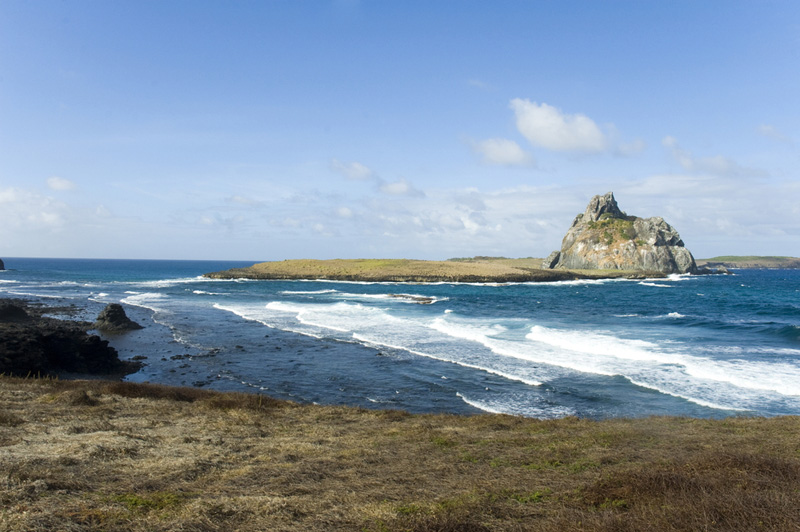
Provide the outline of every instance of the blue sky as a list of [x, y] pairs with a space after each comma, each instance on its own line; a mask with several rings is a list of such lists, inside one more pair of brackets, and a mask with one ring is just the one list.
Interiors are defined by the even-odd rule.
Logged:
[[567, 228], [593, 195], [613, 191], [623, 211], [640, 216], [662, 216], [677, 229], [696, 258], [728, 254], [800, 255], [800, 4], [795, 1], [496, 1], [387, 2], [383, 1], [40, 1], [0, 0], [0, 256], [279, 260], [287, 258], [402, 257], [432, 259], [477, 255], [544, 256], [558, 247]]

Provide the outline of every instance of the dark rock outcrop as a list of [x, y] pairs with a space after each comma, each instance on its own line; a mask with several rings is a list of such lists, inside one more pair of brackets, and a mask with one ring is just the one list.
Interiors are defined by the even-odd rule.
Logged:
[[547, 258], [543, 260], [542, 265], [542, 269], [551, 269], [555, 268], [559, 261], [561, 256], [561, 251], [553, 251]]
[[41, 308], [28, 306], [22, 301], [6, 300], [0, 302], [0, 374], [15, 375], [24, 377], [30, 375], [62, 375], [66, 373], [114, 375], [120, 376], [138, 370], [139, 365], [119, 360], [117, 351], [101, 338], [87, 333], [90, 323], [43, 317]]
[[110, 303], [100, 313], [94, 323], [94, 328], [103, 332], [116, 333], [144, 328], [142, 326], [128, 318], [122, 306], [116, 303]]
[[0, 261], [0, 270], [4, 270], [5, 268], [4, 264], [1, 258]]
[[560, 252], [554, 252], [544, 262], [542, 267], [570, 269], [628, 270], [651, 271], [667, 274], [676, 273], [693, 273], [697, 271], [695, 260], [684, 244], [676, 230], [660, 217], [644, 218], [629, 216], [620, 209], [611, 191], [603, 196], [593, 196], [584, 213], [577, 216], [563, 239]]
[[6, 301], [2, 301], [0, 304], [0, 323], [22, 323], [31, 321], [32, 317], [28, 314], [24, 308], [18, 305]]

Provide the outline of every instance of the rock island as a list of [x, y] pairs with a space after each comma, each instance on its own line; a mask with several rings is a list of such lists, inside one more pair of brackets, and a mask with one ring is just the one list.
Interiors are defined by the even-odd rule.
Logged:
[[697, 266], [694, 258], [684, 244], [677, 231], [661, 217], [642, 218], [631, 216], [620, 210], [612, 191], [602, 196], [593, 196], [584, 213], [577, 215], [563, 239], [561, 250], [553, 252], [543, 263], [542, 268], [636, 270], [655, 271], [667, 274], [697, 273]]
[[546, 259], [515, 259], [480, 257], [442, 261], [429, 261], [404, 259], [290, 260], [259, 263], [247, 268], [240, 268], [206, 274], [208, 278], [223, 279], [240, 278], [274, 280], [325, 280], [387, 282], [457, 282], [478, 283], [541, 282], [586, 279], [662, 277], [676, 273], [700, 273], [692, 255], [685, 247], [677, 231], [661, 218], [640, 218], [627, 215], [619, 209], [613, 193], [609, 192], [603, 196], [594, 196], [584, 212], [576, 217], [563, 240], [561, 250], [553, 253]]

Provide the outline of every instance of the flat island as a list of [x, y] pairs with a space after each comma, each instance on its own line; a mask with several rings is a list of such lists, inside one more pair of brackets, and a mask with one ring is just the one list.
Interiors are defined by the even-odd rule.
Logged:
[[517, 259], [482, 257], [465, 259], [452, 259], [445, 261], [434, 261], [403, 259], [377, 259], [291, 260], [264, 262], [245, 268], [238, 268], [205, 274], [207, 278], [220, 279], [304, 280], [324, 280], [382, 282], [416, 282], [420, 283], [441, 282], [486, 283], [529, 282], [545, 282], [586, 279], [665, 277], [664, 273], [653, 271], [616, 270], [591, 270], [541, 269], [542, 259], [528, 258]]
[[800, 269], [800, 258], [785, 256], [720, 256], [712, 258], [697, 260], [698, 266], [713, 267], [722, 267], [734, 269]]

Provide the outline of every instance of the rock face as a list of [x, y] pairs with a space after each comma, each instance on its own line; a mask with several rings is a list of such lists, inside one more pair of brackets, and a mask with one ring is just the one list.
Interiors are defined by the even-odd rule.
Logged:
[[0, 261], [0, 270], [4, 270], [5, 269], [4, 264], [1, 258]]
[[563, 239], [561, 250], [552, 253], [543, 263], [542, 268], [639, 270], [665, 273], [693, 273], [697, 271], [695, 260], [681, 239], [677, 231], [660, 217], [642, 218], [627, 215], [619, 209], [613, 193], [609, 192], [603, 196], [593, 196], [584, 213], [577, 216]]
[[0, 300], [0, 373], [19, 376], [56, 375], [68, 373], [111, 375], [130, 373], [138, 369], [138, 365], [119, 360], [117, 351], [98, 336], [86, 334], [90, 323], [55, 319], [41, 316], [42, 312], [49, 309], [31, 308], [20, 301]]
[[122, 305], [115, 303], [110, 303], [100, 313], [94, 323], [94, 328], [106, 332], [115, 333], [144, 328], [127, 317]]

